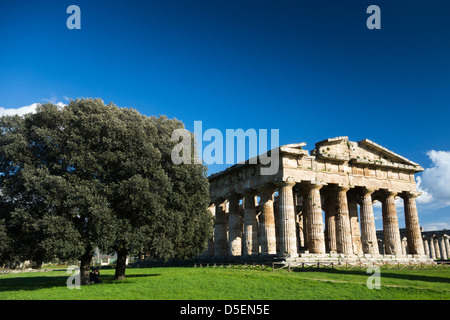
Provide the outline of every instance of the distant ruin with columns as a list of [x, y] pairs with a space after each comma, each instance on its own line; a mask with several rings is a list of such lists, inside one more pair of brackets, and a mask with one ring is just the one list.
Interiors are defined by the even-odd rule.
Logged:
[[[280, 258], [287, 261], [337, 259], [351, 260], [360, 259], [388, 259], [398, 261], [430, 261], [429, 255], [425, 252], [416, 205], [417, 189], [414, 175], [424, 170], [420, 165], [367, 139], [357, 142], [349, 141], [347, 137], [337, 137], [318, 142], [310, 153], [304, 149], [305, 143], [284, 145], [276, 149], [279, 159], [279, 170], [273, 175], [262, 175], [260, 170], [263, 164], [250, 161], [234, 165], [209, 177], [210, 186], [211, 210], [215, 217], [214, 236], [211, 240], [207, 254], [212, 257], [239, 257], [243, 258], [266, 257]], [[376, 200], [382, 203], [383, 230], [382, 243], [378, 241], [374, 218], [373, 205]], [[398, 196], [404, 200], [405, 226], [404, 235], [401, 237], [395, 201]]]

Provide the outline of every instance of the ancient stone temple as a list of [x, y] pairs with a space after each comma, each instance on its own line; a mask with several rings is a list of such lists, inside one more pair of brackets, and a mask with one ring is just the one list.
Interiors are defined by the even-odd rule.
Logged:
[[[271, 151], [279, 160], [279, 167], [275, 174], [263, 175], [261, 169], [266, 165], [250, 160], [230, 167], [209, 177], [210, 184], [211, 210], [215, 216], [214, 236], [209, 249], [209, 255], [217, 257], [237, 257], [270, 256], [290, 259], [339, 257], [349, 259], [360, 257], [426, 259], [416, 205], [417, 190], [414, 174], [424, 170], [421, 166], [367, 139], [357, 142], [349, 141], [347, 137], [337, 137], [316, 143], [315, 148], [309, 152], [302, 148], [307, 144], [303, 143], [285, 145]], [[383, 222], [383, 253], [379, 248], [374, 221], [373, 206], [374, 201], [381, 201]], [[403, 249], [395, 200], [401, 197], [404, 202], [407, 255]]]

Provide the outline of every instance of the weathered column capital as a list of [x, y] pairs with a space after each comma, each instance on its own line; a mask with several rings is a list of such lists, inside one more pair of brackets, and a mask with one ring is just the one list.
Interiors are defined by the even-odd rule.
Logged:
[[232, 201], [236, 201], [241, 199], [243, 197], [239, 194], [234, 192], [232, 193], [231, 194], [227, 196], [227, 198], [230, 202]]
[[245, 189], [242, 193], [244, 197], [250, 197], [254, 196], [253, 197], [257, 195], [257, 190], [253, 189]]
[[306, 182], [302, 182], [302, 186], [310, 190], [320, 190], [325, 184], [317, 182], [311, 181], [304, 181]]
[[346, 191], [350, 190], [351, 186], [337, 185], [336, 188], [337, 191], [340, 192], [348, 192]]
[[260, 198], [260, 204], [263, 204], [267, 202], [268, 201], [274, 201], [273, 196], [276, 190], [276, 187], [272, 186], [264, 186], [257, 189], [258, 190], [258, 194]]
[[391, 190], [383, 190], [381, 191], [381, 195], [382, 195], [387, 198], [389, 197], [393, 197], [397, 196], [397, 195], [399, 192]]
[[373, 194], [377, 189], [373, 188], [371, 188], [363, 187], [362, 189], [361, 187], [361, 192], [363, 196], [365, 196]]
[[296, 183], [292, 177], [285, 177], [287, 178], [283, 178], [283, 180], [281, 180], [275, 181], [275, 184], [280, 188], [289, 187], [293, 187]]
[[408, 192], [404, 192], [398, 195], [400, 196], [404, 199], [414, 199], [421, 195], [423, 193], [419, 192], [407, 191]]
[[215, 205], [213, 206], [219, 207], [217, 206], [223, 205], [226, 200], [225, 198], [219, 198], [215, 199], [212, 203]]
[[277, 186], [271, 184], [267, 184], [257, 187], [256, 190], [257, 192], [263, 194], [269, 194], [267, 193], [274, 195], [272, 194], [276, 192]]

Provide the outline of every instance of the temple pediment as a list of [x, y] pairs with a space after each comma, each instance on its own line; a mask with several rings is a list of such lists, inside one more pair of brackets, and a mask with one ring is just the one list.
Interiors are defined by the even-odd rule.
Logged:
[[365, 139], [358, 142], [359, 148], [364, 150], [368, 153], [374, 154], [376, 156], [381, 159], [395, 163], [413, 166], [420, 167], [420, 165], [392, 151], [391, 151], [384, 147], [368, 139]]
[[310, 152], [317, 158], [325, 161], [347, 163], [351, 165], [358, 165], [370, 167], [380, 167], [401, 169], [415, 172], [419, 172], [424, 170], [420, 165], [372, 141], [368, 139], [365, 139], [357, 142], [349, 141], [347, 137], [339, 137], [327, 139], [316, 143], [316, 148]]

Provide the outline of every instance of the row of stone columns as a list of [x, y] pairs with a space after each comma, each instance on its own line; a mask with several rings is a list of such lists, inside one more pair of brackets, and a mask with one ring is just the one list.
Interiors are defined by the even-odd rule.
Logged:
[[[292, 257], [298, 256], [298, 236], [303, 236], [305, 248], [311, 253], [322, 254], [328, 252], [334, 252], [347, 255], [356, 254], [366, 254], [375, 255], [380, 253], [375, 227], [372, 195], [375, 190], [364, 188], [359, 189], [357, 193], [348, 193], [349, 187], [339, 186], [327, 187], [325, 191], [322, 184], [306, 182], [299, 184], [289, 179], [276, 184], [248, 190], [242, 195], [232, 194], [216, 203], [216, 216], [214, 234], [214, 256], [233, 256], [263, 254], [276, 254]], [[382, 203], [384, 238], [384, 253], [399, 255], [403, 253], [395, 202], [396, 192], [387, 191], [376, 195]], [[405, 220], [407, 236], [407, 247], [410, 254], [424, 255], [424, 248], [421, 236], [415, 200], [416, 195], [412, 193], [402, 193], [405, 205]], [[298, 235], [296, 221], [297, 213], [293, 189], [295, 185], [302, 195], [301, 230], [302, 234]], [[259, 219], [261, 236], [258, 244], [258, 226], [255, 195], [260, 197], [259, 207], [261, 212]], [[275, 221], [274, 194], [278, 188], [278, 208], [277, 221]], [[240, 199], [243, 199], [243, 222], [240, 214]], [[226, 199], [228, 203], [228, 220], [225, 211]], [[358, 202], [360, 206], [360, 219], [358, 219]], [[325, 211], [325, 229], [323, 223], [323, 211]], [[261, 248], [259, 253], [259, 243]]]
[[434, 235], [428, 238], [423, 236], [423, 243], [425, 254], [429, 257], [433, 259], [440, 259], [445, 260], [450, 258], [450, 250], [449, 235], [444, 234], [440, 236]]
[[[428, 257], [434, 259], [440, 259], [445, 260], [450, 257], [450, 251], [449, 236], [445, 234], [444, 235], [438, 236], [434, 235], [430, 237], [423, 236], [423, 240], [424, 254]], [[407, 254], [411, 254], [408, 245], [407, 237], [402, 237], [402, 254], [406, 255]], [[382, 239], [378, 239], [378, 244], [380, 253], [385, 254], [386, 252], [384, 242]]]

